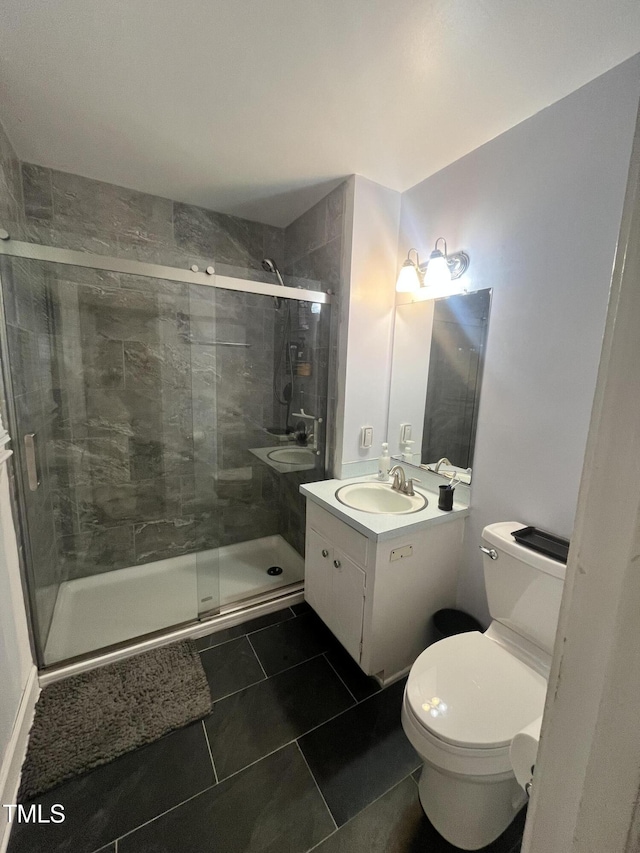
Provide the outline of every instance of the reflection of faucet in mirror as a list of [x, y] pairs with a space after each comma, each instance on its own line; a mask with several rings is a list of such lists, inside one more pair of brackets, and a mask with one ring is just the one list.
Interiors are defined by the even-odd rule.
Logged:
[[450, 461], [447, 457], [442, 457], [436, 464], [434, 469], [432, 470], [436, 473], [439, 473], [440, 466], [444, 464], [448, 466], [452, 467], [452, 463]]
[[[317, 418], [311, 414], [305, 413], [301, 406], [300, 412], [292, 414], [294, 418], [300, 418], [302, 422], [301, 429], [296, 429], [295, 433], [298, 443], [314, 451], [318, 452], [318, 427], [323, 422], [323, 418]], [[304, 421], [310, 422], [309, 427]]]

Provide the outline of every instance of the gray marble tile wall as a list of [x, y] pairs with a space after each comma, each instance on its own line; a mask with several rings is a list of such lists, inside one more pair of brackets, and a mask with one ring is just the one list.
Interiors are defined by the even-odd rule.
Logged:
[[247, 277], [254, 271], [261, 270], [261, 259], [272, 256], [280, 266], [284, 264], [284, 230], [279, 228], [71, 174], [23, 162], [21, 169], [27, 239], [44, 244], [176, 266], [189, 266], [193, 261], [203, 266], [213, 263], [219, 273]]
[[[24, 419], [45, 411], [50, 419], [44, 442], [55, 546], [59, 551], [56, 580], [74, 578], [281, 532], [296, 549], [304, 551], [304, 504], [298, 492], [300, 476], [278, 476], [249, 453], [249, 449], [273, 443], [265, 428], [274, 422], [272, 382], [278, 319], [271, 298], [88, 270], [50, 266], [32, 297], [33, 313], [49, 325], [39, 330], [37, 343], [24, 335], [33, 331], [16, 324], [13, 345], [26, 364], [36, 354], [40, 372], [49, 371], [45, 398], [40, 375], [40, 405], [30, 396], [29, 367], [19, 371]], [[8, 167], [17, 201], [6, 209], [7, 230], [34, 242], [176, 266], [213, 263], [218, 273], [272, 280], [259, 269], [262, 258], [273, 257], [285, 274], [339, 291], [345, 187], [338, 188], [285, 230], [29, 164]], [[313, 353], [312, 374], [297, 382], [293, 407], [321, 413], [336, 394], [326, 390], [334, 333], [326, 323], [303, 342]], [[249, 345], [238, 347], [213, 345], [214, 341]], [[304, 475], [316, 480], [322, 469]]]
[[[249, 304], [251, 297], [168, 283], [164, 286], [134, 277], [59, 268], [49, 292], [54, 304], [57, 430], [47, 453], [56, 479], [56, 523], [67, 579], [191, 552], [278, 532], [279, 510], [261, 499], [264, 473], [249, 462], [247, 447], [263, 445], [263, 411], [271, 400], [272, 312]], [[30, 164], [21, 164], [26, 239], [45, 244], [177, 266], [214, 264], [218, 273], [250, 278], [263, 277], [260, 263], [266, 255], [284, 264], [284, 230]], [[238, 340], [252, 339], [252, 349], [213, 347], [213, 339]]]
[[[311, 365], [310, 376], [295, 376], [292, 412], [299, 411], [302, 406], [307, 413], [323, 413], [324, 422], [321, 428], [321, 445], [323, 450], [327, 444], [327, 457], [332, 460], [335, 443], [335, 427], [332, 416], [336, 406], [336, 369], [340, 294], [342, 289], [342, 267], [347, 183], [345, 181], [286, 228], [284, 245], [285, 263], [284, 272], [295, 279], [317, 281], [320, 289], [332, 291], [334, 297], [330, 312], [323, 308], [320, 314], [301, 317], [299, 311], [293, 310], [293, 336], [301, 345]], [[281, 533], [293, 547], [304, 554], [305, 502], [298, 489], [302, 475], [286, 475], [287, 479], [281, 490], [280, 507]], [[324, 475], [324, 470], [304, 473], [305, 481], [313, 481]], [[307, 324], [309, 329], [300, 329]]]

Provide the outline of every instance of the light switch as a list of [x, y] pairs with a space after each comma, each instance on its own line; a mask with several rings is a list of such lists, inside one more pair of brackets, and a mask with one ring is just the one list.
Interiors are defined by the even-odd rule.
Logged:
[[406, 423], [401, 425], [400, 434], [400, 443], [403, 444], [411, 439], [412, 431], [412, 424]]
[[373, 427], [368, 427], [366, 426], [361, 428], [361, 448], [365, 449], [367, 448], [371, 448], [373, 443]]

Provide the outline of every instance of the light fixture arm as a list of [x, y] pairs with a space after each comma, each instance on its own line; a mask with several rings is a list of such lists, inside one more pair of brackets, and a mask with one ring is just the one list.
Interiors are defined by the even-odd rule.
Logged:
[[[465, 273], [469, 266], [470, 260], [468, 255], [464, 251], [448, 254], [446, 240], [444, 237], [440, 237], [435, 241], [434, 250], [431, 254], [430, 259], [434, 257], [444, 257], [452, 280], [458, 279]], [[418, 264], [418, 269], [423, 277], [426, 272], [428, 261], [422, 264]], [[444, 252], [440, 251], [437, 246], [440, 241], [444, 244]]]

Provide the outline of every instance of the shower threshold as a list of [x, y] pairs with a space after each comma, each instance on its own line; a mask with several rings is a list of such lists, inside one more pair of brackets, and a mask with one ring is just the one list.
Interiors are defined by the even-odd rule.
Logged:
[[[284, 588], [304, 579], [304, 560], [279, 534], [219, 548], [111, 571], [62, 583], [59, 590], [45, 651], [45, 666], [51, 666], [93, 652], [187, 623], [193, 623], [191, 629], [183, 629], [180, 633], [188, 636], [197, 634], [199, 613], [212, 609], [219, 602], [220, 611], [238, 612], [243, 601], [278, 594]], [[282, 567], [282, 574], [270, 575], [266, 570], [273, 566]]]

